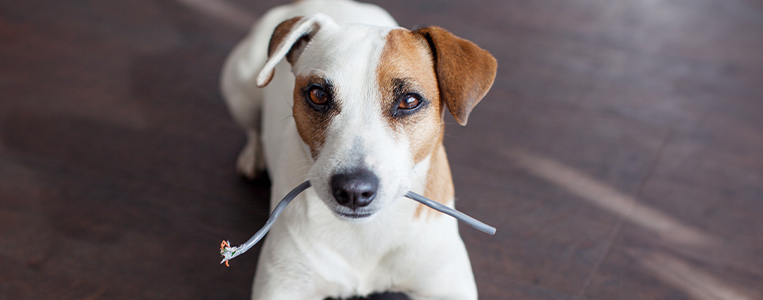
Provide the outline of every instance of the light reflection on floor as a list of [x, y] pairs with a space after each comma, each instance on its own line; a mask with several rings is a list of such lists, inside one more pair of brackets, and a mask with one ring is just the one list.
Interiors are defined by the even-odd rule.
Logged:
[[746, 300], [761, 299], [761, 295], [756, 295], [751, 291], [747, 291], [743, 288], [734, 286], [679, 258], [664, 252], [658, 251], [643, 252], [641, 251], [629, 251], [628, 254], [634, 258], [644, 267], [662, 281], [667, 283], [684, 291], [688, 294], [697, 299], [706, 300], [729, 299]]
[[[532, 175], [557, 185], [584, 200], [614, 214], [618, 215], [626, 221], [654, 233], [667, 244], [678, 247], [719, 251], [724, 251], [719, 239], [656, 209], [642, 203], [637, 199], [583, 173], [551, 159], [516, 149], [508, 153], [516, 163]], [[732, 286], [720, 279], [670, 254], [658, 251], [640, 252], [631, 250], [627, 253], [634, 258], [643, 267], [658, 279], [685, 292], [698, 299], [733, 299], [746, 300], [759, 299], [761, 295], [757, 295], [740, 287]]]
[[634, 197], [625, 194], [612, 187], [589, 176], [553, 160], [519, 150], [514, 150], [511, 154], [522, 167], [532, 174], [562, 187], [581, 198], [610, 212], [621, 216], [630, 222], [655, 233], [663, 240], [680, 245], [699, 247], [711, 247], [719, 244], [717, 239], [660, 211], [638, 202]]

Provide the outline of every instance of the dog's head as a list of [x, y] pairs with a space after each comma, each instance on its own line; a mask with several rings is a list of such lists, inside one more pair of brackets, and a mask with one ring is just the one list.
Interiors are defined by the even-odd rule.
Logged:
[[300, 136], [313, 161], [309, 179], [317, 194], [336, 215], [345, 220], [365, 220], [409, 190], [412, 181], [425, 181], [427, 174], [413, 174], [417, 165], [428, 164], [430, 156], [442, 140], [444, 111], [446, 107], [460, 124], [465, 125], [470, 112], [491, 87], [496, 73], [496, 61], [487, 51], [438, 27], [427, 27], [411, 31], [400, 28], [384, 28], [354, 24], [338, 25], [328, 16], [318, 14], [305, 17], [297, 17], [283, 22], [274, 30], [269, 47], [269, 58], [257, 79], [257, 86], [265, 86], [272, 78], [276, 64], [285, 58], [291, 63], [295, 78], [293, 116]]

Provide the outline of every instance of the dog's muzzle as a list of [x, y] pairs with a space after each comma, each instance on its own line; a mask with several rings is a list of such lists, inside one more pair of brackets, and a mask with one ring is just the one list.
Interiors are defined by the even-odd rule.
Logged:
[[[379, 187], [379, 179], [374, 173], [367, 169], [363, 168], [353, 170], [349, 172], [336, 174], [331, 177], [330, 185], [332, 194], [336, 201], [341, 205], [349, 208], [354, 211], [360, 208], [368, 206], [372, 202], [376, 195]], [[364, 217], [359, 215], [353, 215], [350, 217]]]

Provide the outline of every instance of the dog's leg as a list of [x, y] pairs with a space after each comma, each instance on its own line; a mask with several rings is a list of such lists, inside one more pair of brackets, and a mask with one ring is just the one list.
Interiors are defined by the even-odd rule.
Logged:
[[246, 178], [253, 179], [257, 178], [265, 170], [265, 160], [263, 154], [263, 149], [258, 130], [254, 129], [247, 129], [247, 142], [238, 157], [236, 168], [237, 172]]
[[[444, 235], [444, 240], [425, 245], [414, 252], [413, 260], [398, 262], [399, 266], [409, 266], [401, 268], [398, 272], [402, 272], [398, 289], [406, 293], [413, 300], [478, 300], [476, 284], [466, 249], [460, 237], [453, 232]], [[456, 220], [446, 220], [451, 223]], [[439, 232], [431, 234], [443, 234]]]
[[261, 117], [263, 100], [263, 91], [253, 83], [255, 73], [264, 62], [267, 54], [257, 52], [252, 38], [247, 38], [238, 45], [231, 54], [223, 68], [221, 80], [221, 90], [233, 119], [246, 131], [247, 141], [237, 160], [236, 169], [238, 173], [250, 179], [254, 179], [264, 171], [265, 163], [261, 138]]
[[261, 251], [252, 288], [251, 300], [279, 300], [283, 299], [316, 300], [323, 300], [326, 296], [325, 291], [321, 294], [320, 290], [326, 290], [329, 284], [318, 284], [319, 278], [313, 271], [310, 262], [306, 260], [305, 255], [296, 249], [296, 241], [284, 236], [285, 229], [282, 224], [276, 223], [265, 241]]
[[247, 95], [248, 97], [235, 93], [227, 94], [231, 112], [237, 122], [246, 132], [246, 143], [238, 157], [236, 165], [236, 169], [239, 174], [249, 179], [254, 179], [264, 172], [265, 168], [265, 159], [264, 159], [262, 142], [260, 138], [261, 130], [261, 101], [260, 95]]
[[[418, 300], [477, 300], [477, 294], [476, 285], [470, 269], [458, 272], [439, 274], [434, 277], [440, 278], [441, 282], [435, 286], [420, 293], [413, 292], [409, 295], [411, 299]], [[448, 276], [450, 278], [441, 278], [444, 276]], [[441, 284], [445, 282], [446, 284]]]

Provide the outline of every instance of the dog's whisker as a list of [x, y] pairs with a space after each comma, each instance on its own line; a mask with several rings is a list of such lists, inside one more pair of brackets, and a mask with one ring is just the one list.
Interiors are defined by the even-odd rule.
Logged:
[[[287, 177], [292, 179], [295, 174], [296, 173], [306, 169], [310, 169], [312, 167], [308, 166], [303, 166], [301, 167], [296, 169], [290, 173]], [[303, 179], [306, 175], [307, 174], [303, 174]]]
[[[414, 172], [413, 173], [419, 181], [422, 187], [424, 187], [425, 193], [426, 195], [426, 192], [431, 192], [427, 187], [426, 181], [422, 180], [422, 179], [419, 175], [414, 169], [412, 172]], [[429, 176], [428, 172], [425, 176]]]
[[457, 139], [461, 139], [459, 137], [451, 134], [445, 133], [444, 132], [444, 137], [453, 138], [459, 140]]

